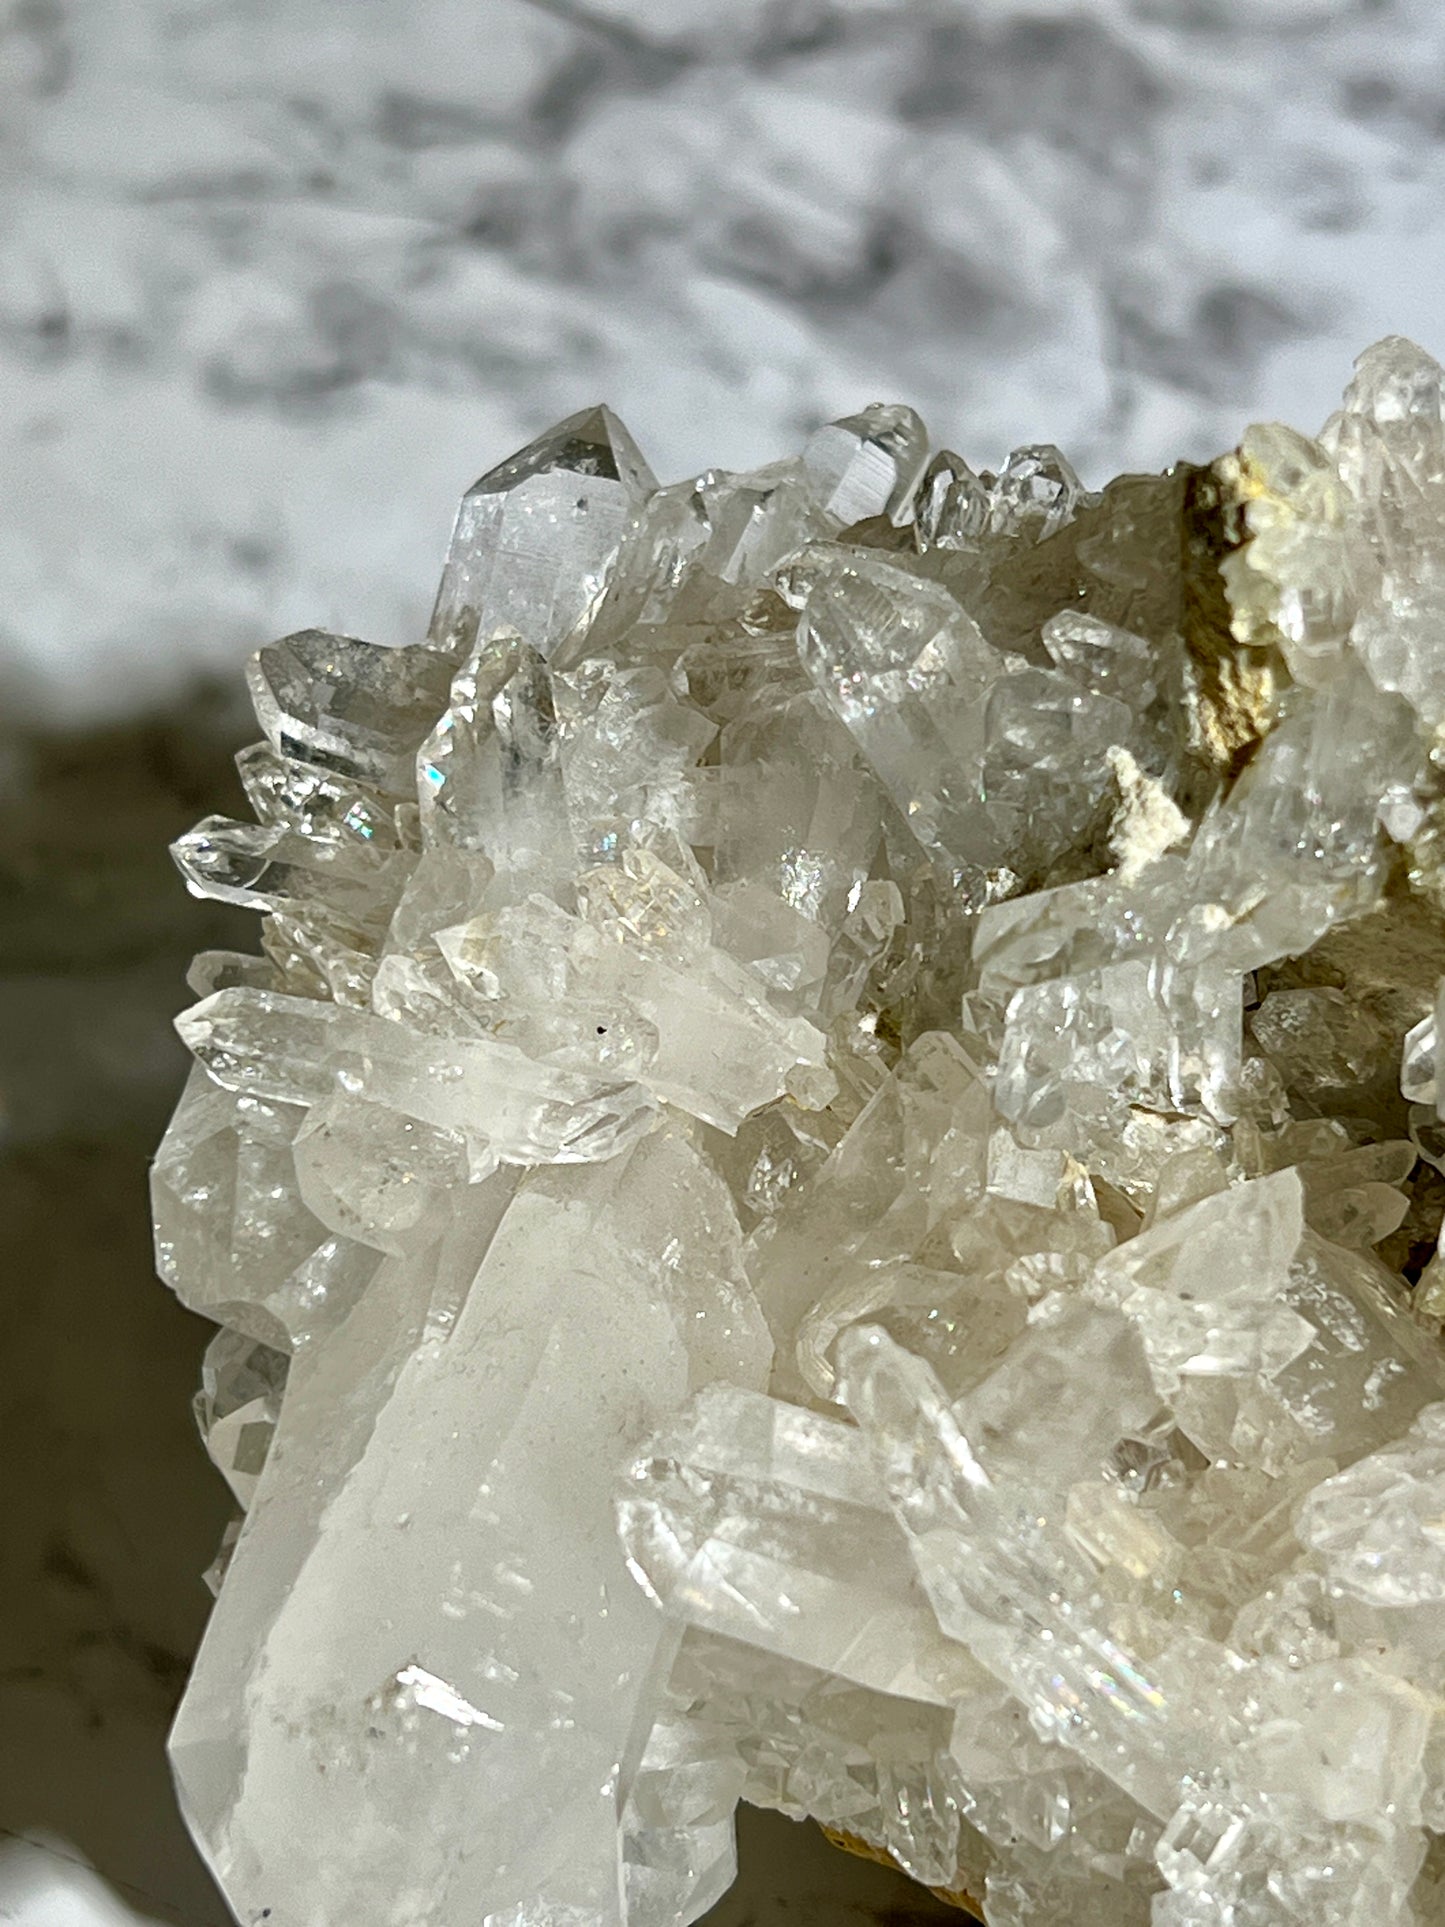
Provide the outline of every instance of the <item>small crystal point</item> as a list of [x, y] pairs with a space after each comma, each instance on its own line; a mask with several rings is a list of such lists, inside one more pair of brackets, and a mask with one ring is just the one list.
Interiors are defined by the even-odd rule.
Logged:
[[247, 671], [258, 720], [278, 755], [409, 797], [416, 746], [446, 696], [447, 669], [427, 650], [413, 647], [388, 649], [319, 630], [305, 630], [259, 650]]
[[1037, 540], [1051, 534], [1070, 520], [1086, 497], [1078, 475], [1061, 451], [1051, 443], [1018, 447], [1010, 455], [993, 488], [992, 518], [1000, 528], [1029, 531]]
[[915, 516], [915, 535], [921, 549], [961, 549], [987, 531], [990, 513], [990, 492], [988, 483], [961, 457], [945, 449], [932, 457], [919, 486]]
[[287, 1375], [288, 1355], [224, 1327], [207, 1348], [202, 1373], [202, 1388], [195, 1400], [195, 1415], [206, 1449], [243, 1509], [251, 1504], [274, 1435]]
[[1354, 377], [1345, 391], [1344, 410], [1369, 417], [1379, 423], [1410, 423], [1438, 431], [1442, 421], [1442, 372], [1439, 362], [1406, 337], [1393, 334], [1372, 345], [1356, 359]]
[[911, 408], [876, 404], [859, 414], [842, 418], [817, 431], [804, 448], [802, 463], [822, 508], [840, 525], [847, 526], [880, 515], [899, 525], [911, 514], [914, 492], [928, 456], [928, 434], [920, 417]]

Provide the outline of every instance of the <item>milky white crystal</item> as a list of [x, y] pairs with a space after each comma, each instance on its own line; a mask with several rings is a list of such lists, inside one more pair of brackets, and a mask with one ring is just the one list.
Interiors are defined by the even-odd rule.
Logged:
[[217, 1559], [218, 1601], [171, 1742], [183, 1808], [240, 1921], [315, 1927], [684, 1927], [728, 1887], [739, 1799], [816, 1817], [1009, 1927], [1350, 1927], [1445, 1922], [1445, 1110], [1436, 1067], [1445, 973], [1445, 443], [1438, 368], [1408, 342], [1370, 349], [1321, 437], [1256, 427], [1220, 462], [1086, 491], [1055, 448], [1020, 449], [995, 476], [929, 444], [912, 410], [876, 405], [817, 430], [796, 459], [663, 487], [605, 408], [577, 415], [480, 480], [463, 501], [428, 637], [396, 650], [309, 630], [258, 652], [250, 677], [264, 740], [239, 758], [256, 822], [209, 818], [175, 847], [190, 888], [263, 913], [261, 954], [199, 957], [180, 1031], [198, 1061], [153, 1167], [158, 1265], [184, 1302], [216, 1320], [196, 1417], [245, 1517]]

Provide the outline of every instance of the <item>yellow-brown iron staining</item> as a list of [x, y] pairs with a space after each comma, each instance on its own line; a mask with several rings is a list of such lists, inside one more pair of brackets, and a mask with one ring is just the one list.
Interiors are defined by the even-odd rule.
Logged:
[[[844, 1830], [824, 1825], [821, 1829], [827, 1839], [835, 1846], [856, 1856], [897, 1870], [898, 1864], [888, 1852]], [[982, 1923], [985, 1919], [982, 1903], [962, 1889], [946, 1889], [932, 1888], [936, 1897]]]
[[1181, 521], [1182, 559], [1182, 632], [1194, 678], [1188, 694], [1192, 747], [1225, 781], [1237, 776], [1275, 721], [1279, 696], [1287, 677], [1280, 651], [1270, 642], [1240, 640], [1235, 633], [1221, 564], [1249, 539], [1243, 511], [1247, 500], [1261, 488], [1258, 479], [1241, 456], [1227, 456], [1206, 467], [1185, 469]]

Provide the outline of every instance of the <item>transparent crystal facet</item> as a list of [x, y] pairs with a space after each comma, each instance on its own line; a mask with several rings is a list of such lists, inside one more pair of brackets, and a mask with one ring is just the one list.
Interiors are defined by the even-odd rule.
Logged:
[[657, 484], [631, 437], [610, 410], [599, 406], [571, 417], [473, 484], [459, 510], [429, 631], [430, 647], [457, 656], [496, 635], [516, 634], [547, 659], [573, 639], [594, 614], [624, 535]]

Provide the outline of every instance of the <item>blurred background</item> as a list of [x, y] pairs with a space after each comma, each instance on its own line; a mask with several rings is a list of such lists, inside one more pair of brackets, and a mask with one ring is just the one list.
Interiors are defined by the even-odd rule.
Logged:
[[[245, 920], [183, 896], [164, 845], [203, 811], [239, 809], [229, 755], [246, 737], [239, 669], [248, 647], [306, 623], [404, 642], [423, 625], [456, 498], [474, 476], [566, 412], [604, 398], [624, 417], [662, 478], [785, 454], [820, 420], [880, 398], [919, 406], [938, 440], [993, 466], [1015, 442], [1056, 440], [1088, 479], [1220, 451], [1261, 414], [1318, 427], [1367, 341], [1396, 330], [1445, 351], [1445, 11], [1437, 0], [253, 0], [249, 0], [0, 0], [0, 1494], [0, 1920], [65, 1927], [144, 1920], [221, 1927], [226, 1917], [173, 1814], [161, 1741], [209, 1602], [200, 1582], [229, 1508], [192, 1435], [187, 1404], [205, 1334], [150, 1278], [144, 1167], [182, 1074], [170, 1026], [187, 957], [206, 942], [252, 943]], [[718, 1923], [910, 1923], [944, 1917], [927, 1897], [781, 1821], [756, 1820], [744, 1836], [744, 1879]]]

